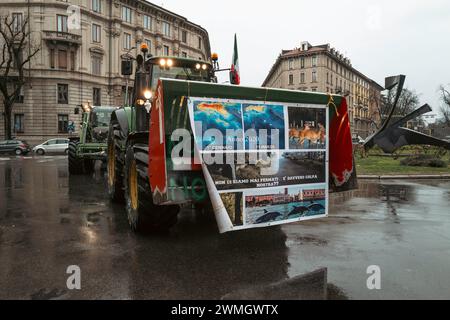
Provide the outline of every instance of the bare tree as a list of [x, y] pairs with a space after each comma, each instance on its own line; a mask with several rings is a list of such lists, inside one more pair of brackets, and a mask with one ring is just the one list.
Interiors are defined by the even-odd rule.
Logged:
[[8, 16], [0, 17], [0, 91], [3, 96], [5, 133], [6, 139], [12, 139], [11, 120], [12, 110], [15, 102], [16, 102], [25, 83], [29, 80], [25, 75], [26, 67], [25, 67], [38, 52], [40, 48], [32, 45], [29, 41], [31, 32], [28, 26], [29, 22], [28, 16], [23, 19], [18, 16], [14, 17]]
[[369, 104], [371, 107], [370, 123], [378, 130], [381, 125], [383, 116], [384, 115], [386, 114], [385, 109], [384, 111], [386, 105], [385, 98], [383, 95], [374, 88], [371, 87], [369, 90]]
[[439, 91], [440, 89], [441, 99], [443, 103], [443, 104], [440, 109], [441, 115], [442, 113], [444, 123], [448, 126], [450, 126], [450, 93], [448, 89], [445, 86], [441, 85]]
[[[404, 116], [410, 113], [419, 107], [419, 95], [413, 90], [404, 87], [400, 96], [394, 116], [398, 116], [399, 117]], [[389, 112], [394, 102], [395, 94], [396, 94], [395, 90], [391, 90], [387, 95], [387, 112]]]

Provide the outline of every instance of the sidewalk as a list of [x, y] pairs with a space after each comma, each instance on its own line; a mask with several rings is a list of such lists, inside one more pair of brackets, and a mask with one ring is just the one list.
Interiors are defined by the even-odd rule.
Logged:
[[425, 174], [421, 175], [357, 175], [358, 179], [375, 179], [379, 180], [392, 179], [450, 179], [450, 174]]

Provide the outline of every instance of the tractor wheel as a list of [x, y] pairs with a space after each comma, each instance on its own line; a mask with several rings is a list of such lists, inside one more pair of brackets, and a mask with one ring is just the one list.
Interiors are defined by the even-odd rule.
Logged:
[[125, 173], [124, 177], [125, 193], [126, 209], [129, 223], [132, 229], [137, 232], [154, 231], [166, 231], [176, 224], [180, 207], [176, 205], [162, 206], [154, 205], [148, 178], [148, 146], [144, 144], [136, 144], [127, 148], [125, 166]]
[[87, 174], [89, 174], [93, 172], [95, 168], [95, 160], [87, 159], [86, 158], [83, 162], [84, 168], [84, 172]]
[[206, 202], [195, 204], [195, 209], [194, 207], [195, 212], [195, 216], [196, 218], [199, 222], [210, 223], [215, 221], [215, 216], [213, 207], [211, 202], [208, 196], [208, 201]]
[[77, 146], [80, 143], [77, 141], [70, 141], [69, 144], [68, 160], [69, 166], [69, 173], [73, 175], [78, 175], [83, 174], [83, 163], [82, 159], [78, 158], [76, 154]]
[[108, 193], [111, 200], [117, 202], [124, 202], [123, 174], [124, 160], [124, 156], [121, 151], [120, 144], [120, 140], [122, 140], [122, 134], [118, 122], [113, 120], [110, 125], [108, 135], [107, 163], [107, 174], [108, 178], [107, 181]]

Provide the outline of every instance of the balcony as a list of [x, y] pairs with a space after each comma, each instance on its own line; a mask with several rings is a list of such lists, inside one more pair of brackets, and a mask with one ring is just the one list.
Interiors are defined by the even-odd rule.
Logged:
[[42, 38], [54, 44], [60, 43], [68, 45], [74, 45], [76, 46], [81, 45], [81, 37], [82, 36], [67, 32], [51, 31], [43, 31], [44, 34]]

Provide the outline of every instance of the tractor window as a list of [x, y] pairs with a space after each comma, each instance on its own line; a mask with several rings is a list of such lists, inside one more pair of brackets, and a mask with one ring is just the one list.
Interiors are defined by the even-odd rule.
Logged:
[[104, 112], [98, 111], [100, 112], [93, 112], [92, 117], [92, 126], [95, 127], [108, 127], [109, 125], [111, 114], [110, 112]]
[[197, 70], [192, 68], [186, 67], [172, 67], [168, 69], [161, 69], [158, 65], [154, 65], [153, 70], [152, 83], [151, 88], [155, 90], [159, 78], [166, 78], [173, 79], [188, 80], [206, 82], [210, 82], [209, 70]]

